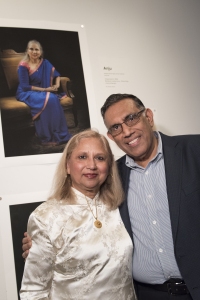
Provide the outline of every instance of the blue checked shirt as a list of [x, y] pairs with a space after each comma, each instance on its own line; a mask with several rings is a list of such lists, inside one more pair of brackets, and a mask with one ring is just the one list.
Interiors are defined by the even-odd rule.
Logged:
[[133, 278], [138, 281], [151, 284], [161, 284], [171, 277], [182, 278], [176, 262], [174, 254], [170, 219], [166, 186], [164, 160], [162, 148], [162, 141], [159, 133], [155, 131], [155, 134], [158, 139], [158, 148], [156, 156], [150, 161], [146, 168], [144, 168], [135, 163], [131, 157], [127, 156], [126, 159], [126, 166], [131, 168], [128, 196], [128, 207], [133, 235], [134, 243], [133, 266]]

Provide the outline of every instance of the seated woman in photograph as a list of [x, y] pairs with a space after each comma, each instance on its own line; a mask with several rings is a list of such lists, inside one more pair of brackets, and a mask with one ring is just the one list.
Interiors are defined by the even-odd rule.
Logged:
[[47, 201], [40, 205], [30, 216], [28, 223], [28, 234], [32, 240], [32, 246], [26, 259], [20, 294], [21, 299], [54, 299], [59, 300], [63, 299], [86, 300], [136, 300], [132, 278], [132, 253], [133, 247], [131, 239], [125, 228], [120, 216], [118, 208], [123, 198], [123, 192], [112, 152], [108, 142], [104, 136], [93, 130], [86, 130], [72, 137], [66, 146], [58, 165], [51, 194]]
[[[60, 83], [60, 75], [48, 60], [42, 58], [43, 52], [41, 44], [37, 41], [33, 40], [28, 43], [24, 58], [20, 63], [18, 69], [19, 85], [16, 94], [17, 100], [24, 102], [30, 107], [35, 126], [37, 136], [43, 145], [55, 145], [65, 143], [69, 140], [71, 136], [68, 130], [64, 113], [60, 103], [60, 98], [64, 96], [57, 93]], [[53, 80], [55, 80], [55, 84], [53, 86]]]

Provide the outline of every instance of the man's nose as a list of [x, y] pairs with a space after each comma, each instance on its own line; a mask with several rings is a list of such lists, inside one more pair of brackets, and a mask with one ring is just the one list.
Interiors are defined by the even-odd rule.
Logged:
[[129, 136], [132, 131], [134, 131], [133, 128], [133, 126], [130, 127], [124, 123], [121, 124], [122, 128], [122, 132], [124, 135], [125, 136]]

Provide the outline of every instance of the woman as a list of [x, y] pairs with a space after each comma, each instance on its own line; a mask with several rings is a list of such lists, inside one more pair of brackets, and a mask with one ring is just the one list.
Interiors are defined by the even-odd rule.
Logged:
[[[30, 107], [36, 130], [36, 134], [43, 145], [55, 145], [65, 143], [70, 139], [71, 135], [69, 134], [63, 110], [59, 102], [61, 97], [66, 96], [57, 94], [58, 89], [60, 85], [60, 75], [48, 60], [42, 58], [43, 54], [42, 47], [38, 41], [33, 40], [28, 43], [24, 59], [20, 63], [18, 68], [19, 84], [16, 95], [17, 100], [24, 102]], [[55, 84], [53, 84], [53, 79], [55, 80]]]
[[48, 200], [41, 205], [31, 214], [28, 224], [28, 232], [32, 239], [32, 246], [28, 257], [26, 261], [20, 294], [21, 299], [85, 300], [103, 300], [132, 300], [136, 299], [133, 288], [132, 277], [132, 242], [124, 226], [117, 208], [121, 202], [122, 196], [122, 190], [112, 152], [105, 137], [93, 130], [86, 130], [76, 135], [68, 142], [57, 168], [52, 193]]

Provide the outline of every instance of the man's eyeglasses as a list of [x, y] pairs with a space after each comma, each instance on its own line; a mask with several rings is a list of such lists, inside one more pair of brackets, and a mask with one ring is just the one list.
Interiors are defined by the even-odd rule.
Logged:
[[129, 127], [131, 127], [139, 122], [141, 114], [145, 111], [145, 108], [143, 109], [137, 113], [128, 115], [125, 119], [124, 122], [117, 124], [114, 125], [109, 128], [108, 132], [114, 137], [121, 133], [123, 131], [122, 124], [126, 124]]

